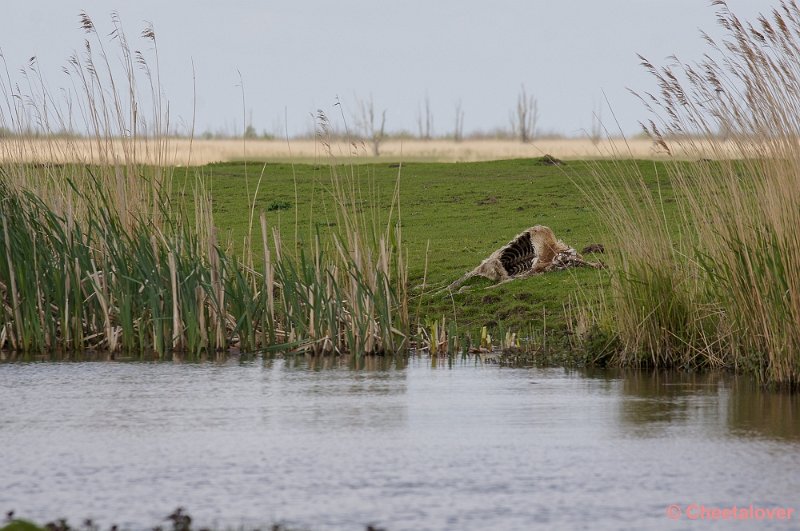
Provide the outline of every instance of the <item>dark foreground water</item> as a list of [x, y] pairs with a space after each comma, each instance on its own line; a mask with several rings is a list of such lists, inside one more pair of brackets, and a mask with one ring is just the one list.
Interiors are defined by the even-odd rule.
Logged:
[[330, 360], [316, 364], [303, 360], [230, 360], [200, 364], [103, 362], [0, 363], [0, 509], [42, 522], [66, 516], [75, 524], [90, 516], [106, 527], [112, 523], [135, 529], [157, 526], [176, 506], [183, 506], [201, 524], [219, 527], [264, 526], [277, 522], [308, 529], [362, 529], [372, 523], [391, 530], [454, 529], [747, 529], [800, 528], [800, 401], [791, 395], [766, 393], [744, 381], [720, 375], [701, 377], [671, 373], [627, 373], [501, 368], [472, 360], [432, 365], [430, 359], [412, 359], [407, 365], [371, 360], [356, 367]]

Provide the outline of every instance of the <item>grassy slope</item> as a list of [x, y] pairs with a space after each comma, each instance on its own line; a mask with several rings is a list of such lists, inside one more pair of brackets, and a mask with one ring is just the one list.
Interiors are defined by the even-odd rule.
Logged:
[[[472, 163], [405, 163], [400, 171], [401, 209], [404, 242], [408, 248], [412, 315], [419, 309], [420, 322], [445, 316], [449, 322], [455, 319], [461, 331], [476, 334], [482, 325], [499, 326], [527, 335], [564, 329], [564, 305], [572, 294], [596, 299], [599, 287], [608, 286], [607, 272], [583, 269], [551, 273], [484, 290], [490, 283], [479, 278], [469, 283], [470, 291], [449, 296], [433, 294], [434, 289], [454, 281], [523, 229], [539, 223], [553, 228], [557, 237], [579, 250], [588, 243], [607, 243], [608, 235], [585, 193], [595, 195], [592, 173], [641, 172], [652, 189], [656, 187], [656, 175], [666, 175], [661, 164], [648, 161], [603, 162], [570, 162], [562, 166], [544, 166], [537, 158], [505, 161]], [[331, 179], [329, 166], [267, 164], [256, 205], [257, 211], [284, 206], [268, 212], [269, 223], [280, 226], [286, 244], [294, 239], [296, 214], [299, 220], [299, 239], [307, 242], [314, 226], [324, 234], [335, 222], [326, 188]], [[226, 163], [207, 166], [200, 171], [212, 179], [217, 226], [229, 233], [239, 248], [247, 229], [247, 186], [253, 194], [263, 163]], [[380, 163], [345, 167], [339, 172], [359, 175], [366, 206], [377, 198], [382, 213], [388, 212], [398, 172], [396, 165]], [[419, 299], [429, 241], [426, 295]], [[662, 183], [662, 192], [669, 210], [671, 193]], [[295, 205], [295, 178], [298, 199]], [[261, 238], [255, 226], [255, 239]]]

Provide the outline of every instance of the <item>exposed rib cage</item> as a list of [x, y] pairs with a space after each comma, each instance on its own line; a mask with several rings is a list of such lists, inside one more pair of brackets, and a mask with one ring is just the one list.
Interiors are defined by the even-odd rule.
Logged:
[[499, 259], [508, 276], [512, 277], [531, 269], [538, 256], [531, 240], [530, 233], [525, 231], [502, 248]]

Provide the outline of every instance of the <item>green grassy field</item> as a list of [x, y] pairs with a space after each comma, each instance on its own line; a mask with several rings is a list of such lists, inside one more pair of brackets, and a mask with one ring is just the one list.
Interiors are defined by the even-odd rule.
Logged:
[[[472, 279], [465, 290], [452, 295], [439, 291], [529, 226], [540, 224], [552, 227], [557, 237], [579, 250], [590, 243], [608, 243], [608, 231], [592, 202], [601, 201], [594, 174], [639, 172], [654, 190], [663, 165], [649, 161], [570, 161], [558, 166], [545, 165], [539, 158], [490, 162], [450, 163], [369, 164], [337, 167], [337, 173], [357, 176], [363, 200], [360, 208], [385, 220], [399, 175], [401, 219], [404, 243], [408, 250], [412, 322], [423, 324], [444, 318], [475, 339], [484, 325], [494, 333], [510, 330], [526, 337], [547, 335], [559, 340], [565, 329], [565, 306], [576, 297], [583, 301], [597, 299], [609, 286], [609, 272], [582, 268], [550, 273], [493, 287], [487, 279]], [[336, 227], [330, 195], [331, 167], [327, 165], [242, 163], [209, 164], [200, 170], [212, 182], [216, 224], [229, 235], [236, 248], [240, 247], [248, 228], [248, 190], [252, 198], [259, 176], [263, 175], [255, 207], [257, 213], [265, 209], [271, 226], [279, 226], [285, 242], [291, 243], [296, 232], [301, 245], [307, 245], [317, 230], [323, 236]], [[660, 182], [660, 189], [667, 211], [672, 203], [670, 185]], [[606, 259], [601, 255], [588, 255], [588, 260]]]

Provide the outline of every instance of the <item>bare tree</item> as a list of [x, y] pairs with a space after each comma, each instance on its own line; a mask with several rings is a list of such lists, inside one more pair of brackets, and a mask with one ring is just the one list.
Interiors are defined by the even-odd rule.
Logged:
[[592, 114], [592, 120], [590, 134], [590, 138], [593, 144], [596, 145], [599, 143], [602, 138], [603, 134], [602, 111], [602, 105], [595, 105]]
[[537, 101], [533, 95], [528, 95], [524, 85], [522, 85], [517, 101], [516, 111], [510, 114], [511, 125], [514, 136], [518, 137], [523, 142], [527, 142], [533, 139], [535, 135], [538, 118], [538, 105]]
[[419, 137], [424, 140], [431, 140], [433, 133], [433, 116], [430, 107], [430, 100], [426, 93], [424, 104], [424, 113], [422, 109], [418, 109], [418, 120], [417, 118], [418, 125]]
[[455, 125], [454, 129], [453, 136], [455, 142], [460, 142], [463, 138], [463, 133], [464, 113], [462, 107], [462, 103], [460, 99], [456, 104], [455, 109]]
[[376, 115], [372, 95], [367, 101], [359, 100], [359, 114], [356, 118], [357, 126], [361, 133], [364, 139], [370, 142], [372, 146], [373, 156], [378, 157], [380, 153], [380, 145], [385, 137], [386, 110], [384, 109], [381, 113], [379, 126], [376, 123]]
[[255, 139], [258, 137], [258, 133], [253, 125], [252, 108], [249, 112], [249, 114], [245, 129], [242, 136], [246, 139]]

